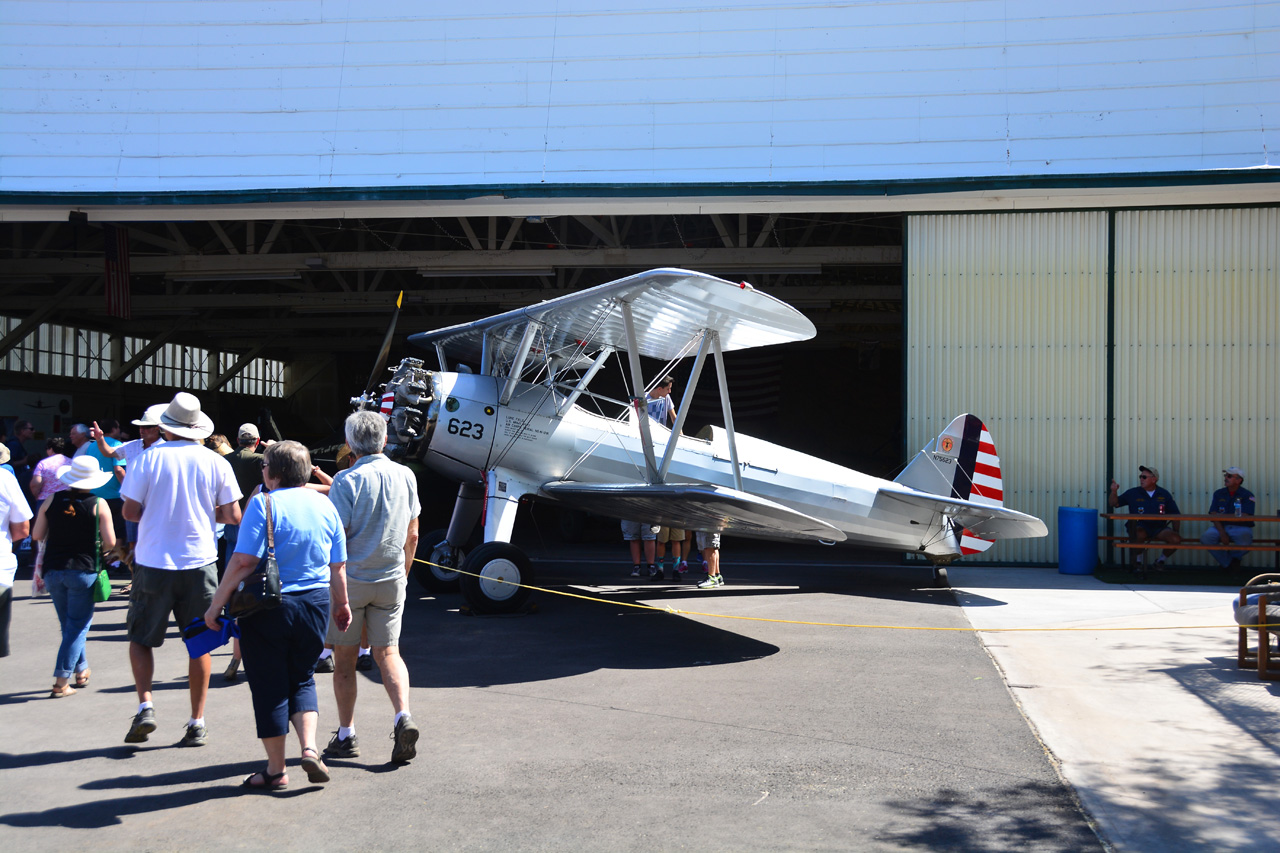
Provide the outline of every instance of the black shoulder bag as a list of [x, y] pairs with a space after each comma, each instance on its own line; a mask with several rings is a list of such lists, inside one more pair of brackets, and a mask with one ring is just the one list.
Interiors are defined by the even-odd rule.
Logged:
[[252, 616], [261, 611], [275, 608], [281, 604], [281, 585], [274, 547], [273, 523], [270, 494], [266, 494], [267, 550], [254, 572], [244, 579], [233, 594], [227, 606], [227, 615], [236, 619], [240, 619]]

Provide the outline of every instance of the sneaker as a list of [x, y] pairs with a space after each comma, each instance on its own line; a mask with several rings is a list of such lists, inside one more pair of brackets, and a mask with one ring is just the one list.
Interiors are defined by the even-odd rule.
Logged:
[[640, 576], [640, 569], [639, 565], [634, 565], [629, 577], [637, 578], [641, 577]]
[[719, 574], [715, 575], [709, 575], [701, 582], [697, 584], [697, 587], [701, 589], [708, 589], [723, 586], [723, 579], [722, 575]]
[[191, 724], [187, 726], [184, 736], [177, 745], [180, 747], [200, 747], [206, 745], [207, 739], [207, 727], [203, 725]]
[[650, 575], [650, 579], [656, 581], [661, 581], [665, 580], [665, 576], [663, 568], [660, 565], [651, 570]]
[[314, 669], [314, 673], [333, 673], [335, 669], [334, 655], [329, 656], [318, 660]]
[[675, 570], [678, 574], [682, 575], [686, 573], [688, 569], [687, 561], [681, 560]]
[[418, 727], [414, 724], [410, 715], [405, 714], [395, 728], [391, 736], [394, 741], [394, 745], [391, 759], [393, 763], [407, 763], [416, 756], [416, 745], [419, 735]]
[[362, 654], [358, 656], [355, 668], [359, 671], [371, 671], [374, 667], [374, 662], [371, 654]]
[[323, 756], [335, 758], [351, 758], [358, 757], [360, 753], [357, 737], [353, 734], [344, 739], [339, 739], [337, 731], [335, 731], [329, 743], [323, 751]]
[[146, 742], [150, 733], [154, 732], [157, 727], [155, 714], [153, 708], [147, 708], [138, 712], [133, 718], [131, 727], [125, 739], [125, 743], [139, 743]]

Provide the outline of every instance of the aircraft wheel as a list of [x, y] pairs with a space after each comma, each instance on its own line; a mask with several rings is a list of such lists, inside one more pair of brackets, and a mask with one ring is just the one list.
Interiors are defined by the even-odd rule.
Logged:
[[934, 575], [934, 586], [940, 588], [946, 588], [950, 587], [947, 569], [944, 567], [938, 566], [933, 569]]
[[459, 549], [451, 553], [442, 547], [445, 541], [447, 532], [445, 529], [436, 529], [420, 538], [415, 556], [419, 559], [427, 560], [436, 565], [431, 565], [415, 562], [411, 572], [414, 579], [427, 590], [433, 593], [449, 593], [458, 591], [460, 575], [455, 572], [441, 566], [456, 567], [466, 556], [465, 550]]
[[488, 614], [512, 613], [521, 609], [529, 597], [531, 590], [515, 584], [531, 584], [535, 581], [532, 565], [522, 550], [508, 543], [491, 541], [474, 549], [461, 566], [466, 573], [460, 579], [462, 594], [475, 613]]

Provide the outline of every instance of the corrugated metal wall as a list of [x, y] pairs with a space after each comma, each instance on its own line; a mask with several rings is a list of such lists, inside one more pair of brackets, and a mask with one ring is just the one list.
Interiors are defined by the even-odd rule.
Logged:
[[1045, 518], [1051, 533], [1044, 539], [1003, 541], [984, 555], [993, 561], [1044, 562], [1057, 560], [1056, 508], [1060, 505], [1098, 507], [1100, 488], [1105, 487], [1107, 219], [1103, 212], [1025, 214], [912, 216], [908, 220], [906, 275], [906, 432], [910, 449], [921, 447], [956, 415], [968, 411], [982, 418], [992, 433], [1002, 464], [1006, 505]]
[[1279, 2], [1114, 0], [1058, 6], [1034, 0], [879, 0], [859, 3], [738, 1], [707, 3], [480, 0], [459, 6], [398, 0], [371, 3], [154, 0], [128, 2], [5, 0], [0, 12], [0, 190], [134, 192], [290, 188], [832, 181], [1195, 170], [1265, 166], [1280, 148]]
[[[1137, 465], [1155, 466], [1185, 513], [1203, 513], [1226, 465], [1241, 465], [1262, 514], [1275, 514], [1280, 502], [1280, 209], [1122, 211], [1115, 214], [1114, 325], [1112, 471], [1107, 471], [1107, 216], [1106, 212], [915, 216], [908, 219], [906, 285], [907, 433], [910, 446], [920, 447], [954, 415], [967, 410], [985, 419], [1002, 459], [1007, 505], [1043, 517], [1051, 530], [1046, 539], [1002, 543], [986, 555], [996, 561], [1056, 562], [1056, 510], [1059, 505], [1104, 508], [1107, 482], [1113, 474], [1124, 489], [1136, 484]], [[1185, 552], [1174, 560], [1184, 565], [1207, 564], [1204, 553]], [[1183, 535], [1197, 538], [1204, 524], [1188, 524]], [[1268, 558], [1254, 555], [1246, 564], [1270, 566]]]
[[[1160, 485], [1170, 490], [1185, 513], [1204, 513], [1213, 490], [1222, 486], [1222, 468], [1235, 464], [1247, 471], [1245, 486], [1257, 495], [1259, 513], [1274, 514], [1280, 507], [1280, 371], [1280, 209], [1259, 209], [1123, 211], [1116, 216], [1116, 381], [1115, 474], [1123, 489], [1136, 485], [1137, 465], [1155, 466], [1161, 471]], [[1180, 564], [1205, 563], [1203, 555], [1187, 552], [1174, 558]], [[1270, 566], [1269, 555], [1251, 555], [1245, 565]], [[1196, 523], [1182, 532], [1197, 536], [1205, 525]], [[1280, 535], [1280, 526], [1267, 529], [1269, 536]]]

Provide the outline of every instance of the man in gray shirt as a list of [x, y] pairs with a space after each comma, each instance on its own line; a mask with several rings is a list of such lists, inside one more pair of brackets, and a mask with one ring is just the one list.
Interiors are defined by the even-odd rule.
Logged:
[[392, 762], [405, 763], [415, 757], [419, 731], [409, 713], [409, 677], [398, 647], [409, 571], [417, 548], [420, 507], [414, 474], [382, 453], [386, 440], [386, 422], [378, 412], [362, 411], [348, 416], [344, 431], [354, 464], [337, 475], [328, 493], [342, 520], [347, 538], [347, 587], [353, 622], [342, 632], [331, 620], [326, 641], [334, 645], [334, 689], [340, 725], [324, 752], [328, 757], [347, 758], [360, 755], [353, 722], [357, 696], [356, 661], [362, 626], [366, 626], [373, 656], [395, 711]]

